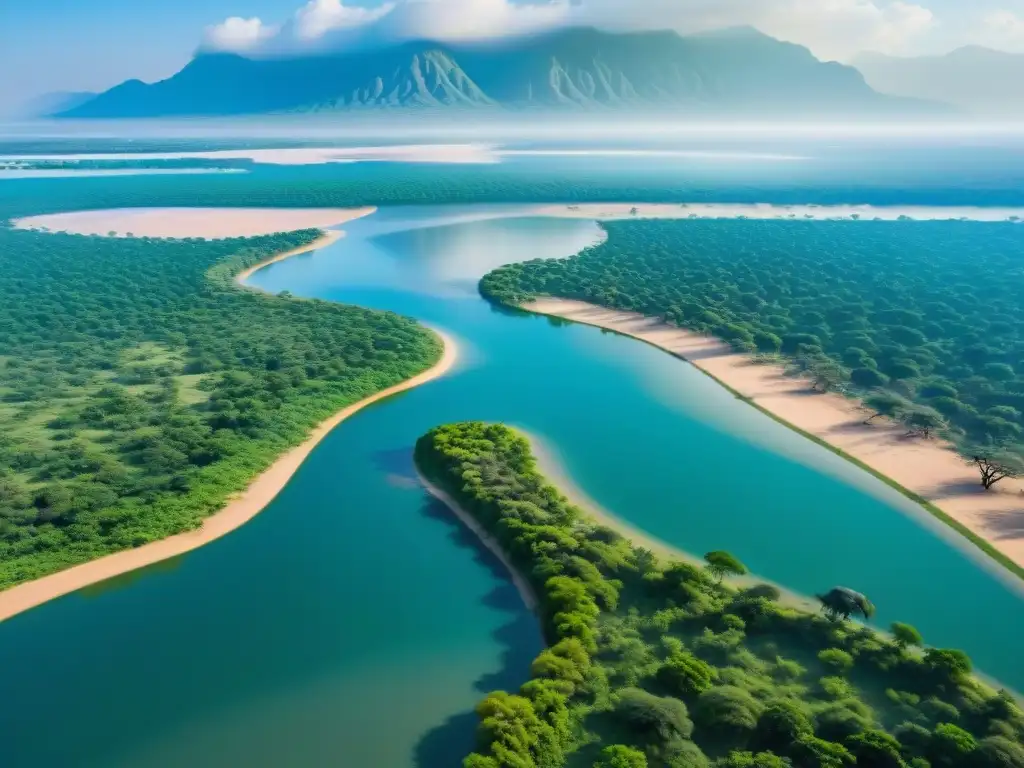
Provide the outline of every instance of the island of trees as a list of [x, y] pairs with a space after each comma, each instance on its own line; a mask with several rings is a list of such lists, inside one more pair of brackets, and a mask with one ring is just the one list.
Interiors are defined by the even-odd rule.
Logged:
[[570, 298], [658, 317], [668, 323], [718, 337], [764, 361], [782, 360], [820, 390], [835, 390], [864, 399], [869, 422], [881, 415], [904, 421], [908, 432], [925, 438], [941, 434], [957, 445], [987, 490], [1005, 478], [1024, 474], [1024, 288], [1024, 227], [1014, 223], [751, 220], [624, 221], [607, 224], [608, 240], [568, 260], [536, 260], [500, 268], [483, 278], [481, 292], [496, 301], [516, 306], [542, 294]]
[[275, 254], [312, 242], [319, 234], [316, 230], [249, 239], [187, 240], [111, 239], [0, 229], [0, 551], [0, 588], [196, 527], [284, 451], [302, 441], [313, 426], [346, 405], [417, 374], [440, 358], [441, 341], [408, 318], [320, 301], [295, 300], [239, 290], [230, 283], [235, 273]]
[[463, 761], [465, 768], [709, 768], [1024, 768], [1024, 715], [1008, 692], [996, 692], [972, 677], [970, 659], [959, 650], [929, 647], [914, 627], [897, 623], [886, 636], [849, 619], [870, 617], [875, 609], [864, 595], [842, 585], [823, 591], [819, 615], [786, 606], [772, 585], [733, 586], [728, 577], [747, 571], [740, 560], [729, 552], [708, 552], [704, 567], [682, 560], [663, 560], [590, 519], [539, 474], [527, 440], [505, 426], [474, 422], [437, 427], [418, 441], [414, 456], [423, 475], [445, 490], [495, 538], [538, 595], [540, 616], [548, 647], [533, 661], [531, 678], [517, 691], [493, 691], [479, 705], [479, 747]]

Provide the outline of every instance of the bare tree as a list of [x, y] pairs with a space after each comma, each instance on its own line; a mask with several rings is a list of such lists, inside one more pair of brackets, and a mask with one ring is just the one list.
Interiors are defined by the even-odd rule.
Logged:
[[992, 452], [978, 453], [964, 458], [967, 463], [976, 467], [980, 473], [982, 486], [987, 490], [991, 489], [994, 485], [1007, 478], [1017, 478], [1024, 475], [1024, 461], [1019, 457], [1006, 451], [1001, 450]]

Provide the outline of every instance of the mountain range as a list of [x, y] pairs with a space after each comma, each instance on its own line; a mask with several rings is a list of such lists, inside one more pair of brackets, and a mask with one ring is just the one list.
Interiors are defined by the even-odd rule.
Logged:
[[868, 83], [877, 91], [895, 96], [939, 100], [978, 116], [1005, 117], [1024, 114], [1024, 55], [1008, 53], [977, 46], [967, 46], [941, 56], [901, 58], [874, 53], [861, 54], [853, 63], [864, 75]]
[[878, 94], [853, 67], [818, 61], [806, 48], [777, 40], [748, 27], [683, 37], [673, 32], [612, 33], [576, 27], [529, 38], [474, 44], [408, 42], [383, 48], [284, 58], [259, 58], [227, 53], [200, 53], [171, 78], [151, 84], [132, 79], [79, 105], [60, 112], [59, 117], [102, 118], [235, 115], [380, 108], [565, 109], [673, 111], [690, 114], [768, 116], [818, 115], [851, 116], [942, 111], [936, 104]]

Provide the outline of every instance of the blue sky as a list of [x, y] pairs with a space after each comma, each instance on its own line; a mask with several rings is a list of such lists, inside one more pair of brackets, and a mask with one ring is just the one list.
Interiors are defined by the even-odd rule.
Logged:
[[[355, 6], [380, 7], [381, 0], [310, 0], [302, 18], [303, 0], [0, 0], [0, 105], [21, 101], [39, 93], [57, 90], [98, 90], [134, 76], [149, 81], [169, 76], [186, 63], [205, 37], [208, 46], [250, 52], [269, 45], [287, 49], [313, 44], [337, 31], [338, 26], [368, 21], [389, 26], [397, 34], [459, 38], [475, 34], [485, 36], [513, 28], [531, 29], [553, 24], [585, 21], [612, 28], [649, 27], [651, 18], [681, 31], [749, 22], [771, 34], [808, 45], [819, 57], [844, 59], [865, 48], [901, 54], [940, 52], [969, 42], [1024, 51], [1024, 0], [643, 0], [535, 0], [532, 6], [525, 0], [394, 0], [395, 9], [381, 20]], [[299, 25], [300, 18], [317, 23]]]

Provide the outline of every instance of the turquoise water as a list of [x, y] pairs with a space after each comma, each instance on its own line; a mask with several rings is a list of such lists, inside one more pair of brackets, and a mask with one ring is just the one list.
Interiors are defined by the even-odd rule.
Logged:
[[985, 672], [1024, 689], [1017, 639], [1024, 633], [1024, 595], [1013, 582], [966, 550], [901, 495], [737, 400], [690, 366], [643, 344], [594, 329], [494, 310], [475, 293], [477, 278], [498, 263], [571, 254], [603, 236], [591, 222], [505, 218], [513, 209], [390, 209], [345, 227], [349, 236], [327, 249], [271, 266], [250, 280], [260, 287], [399, 311], [445, 329], [458, 340], [463, 357], [452, 375], [364, 410], [329, 436], [265, 513], [219, 542], [118, 584], [72, 595], [5, 622], [0, 633], [0, 655], [6, 662], [0, 718], [5, 764], [24, 766], [452, 766], [472, 745], [472, 706], [484, 690], [518, 686], [540, 645], [538, 629], [495, 562], [417, 485], [410, 462], [414, 439], [435, 424], [464, 419], [502, 420], [538, 434], [555, 450], [576, 484], [606, 509], [660, 539], [698, 554], [713, 548], [730, 548], [760, 574], [804, 594], [843, 584], [864, 591], [878, 604], [878, 622], [910, 621], [935, 645], [963, 647]]

